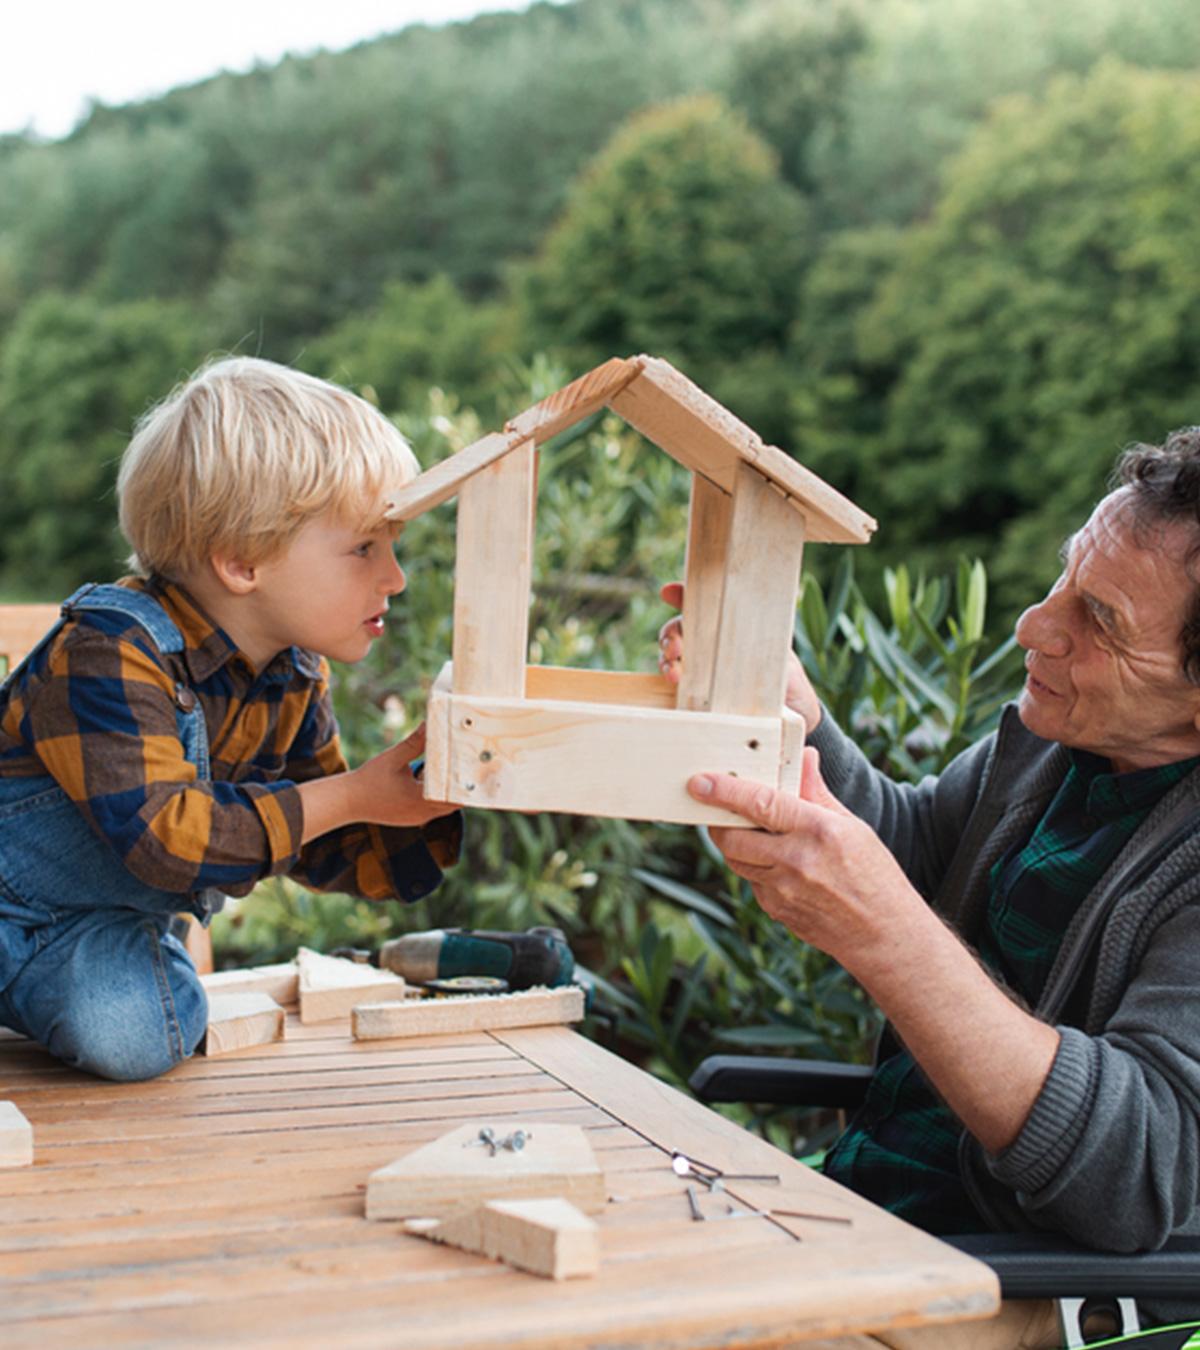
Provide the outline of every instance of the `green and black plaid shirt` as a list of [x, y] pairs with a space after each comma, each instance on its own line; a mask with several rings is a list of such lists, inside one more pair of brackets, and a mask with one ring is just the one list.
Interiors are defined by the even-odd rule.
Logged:
[[[1009, 851], [993, 868], [987, 921], [978, 954], [995, 975], [1032, 1006], [1037, 1002], [1073, 913], [1161, 797], [1200, 763], [1200, 758], [1122, 774], [1112, 774], [1108, 759], [1072, 750], [1070, 768], [1056, 796], [1028, 842]], [[956, 1153], [963, 1126], [935, 1093], [909, 1053], [901, 1049], [878, 1066], [865, 1101], [824, 1161], [826, 1174], [923, 1229], [940, 1234], [977, 1231], [981, 1222], [961, 1183]]]

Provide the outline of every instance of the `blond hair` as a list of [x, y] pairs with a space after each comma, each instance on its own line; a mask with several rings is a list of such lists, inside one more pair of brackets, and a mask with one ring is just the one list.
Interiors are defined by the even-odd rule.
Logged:
[[218, 553], [255, 565], [281, 554], [306, 522], [327, 512], [357, 529], [381, 526], [384, 498], [420, 472], [412, 450], [394, 425], [369, 403], [339, 386], [259, 358], [235, 357], [212, 361], [141, 418], [122, 459], [117, 485], [121, 529], [134, 551], [129, 564], [141, 574], [177, 579]]

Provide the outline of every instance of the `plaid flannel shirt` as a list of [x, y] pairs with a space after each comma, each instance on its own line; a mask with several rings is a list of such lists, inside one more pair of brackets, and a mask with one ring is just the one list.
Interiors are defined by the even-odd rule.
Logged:
[[[1035, 1006], [1074, 912], [1164, 794], [1196, 768], [1198, 758], [1122, 774], [1112, 774], [1108, 759], [1072, 750], [1070, 767], [1061, 787], [1028, 841], [997, 862], [991, 873], [991, 897], [978, 955], [993, 973], [1029, 1006]], [[830, 1176], [918, 1226], [941, 1235], [978, 1231], [982, 1222], [964, 1191], [956, 1159], [963, 1126], [933, 1089], [908, 1051], [902, 1048], [882, 1061], [871, 1081], [866, 1100], [825, 1159], [824, 1170]]]
[[[190, 893], [210, 886], [231, 895], [245, 895], [263, 877], [285, 873], [313, 889], [351, 892], [369, 898], [415, 900], [432, 891], [460, 849], [462, 824], [457, 813], [417, 828], [351, 824], [301, 845], [302, 807], [296, 784], [346, 770], [330, 698], [328, 665], [312, 653], [295, 647], [280, 653], [259, 673], [185, 591], [171, 584], [126, 579], [124, 584], [153, 593], [184, 636], [184, 651], [163, 656], [140, 624], [113, 612], [84, 612], [68, 622], [52, 643], [17, 675], [0, 716], [0, 776], [50, 774], [142, 882], [171, 892]], [[183, 754], [175, 717], [177, 696], [199, 698], [209, 733], [211, 780], [202, 780]]]

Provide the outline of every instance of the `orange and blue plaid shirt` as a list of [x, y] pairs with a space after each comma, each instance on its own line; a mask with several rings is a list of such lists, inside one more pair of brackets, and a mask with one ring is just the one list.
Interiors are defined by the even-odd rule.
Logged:
[[[457, 813], [415, 828], [352, 824], [301, 845], [302, 807], [296, 784], [346, 770], [330, 698], [328, 665], [309, 651], [291, 647], [259, 672], [182, 588], [166, 583], [126, 579], [122, 584], [153, 594], [184, 637], [184, 650], [164, 656], [138, 622], [112, 611], [82, 611], [17, 675], [0, 719], [0, 776], [51, 775], [140, 880], [160, 889], [187, 894], [208, 887], [243, 896], [262, 878], [285, 873], [312, 889], [349, 892], [373, 899], [416, 900], [432, 891], [460, 849], [462, 824]], [[176, 698], [198, 697], [208, 728], [211, 780], [202, 780], [184, 754], [176, 722]]]

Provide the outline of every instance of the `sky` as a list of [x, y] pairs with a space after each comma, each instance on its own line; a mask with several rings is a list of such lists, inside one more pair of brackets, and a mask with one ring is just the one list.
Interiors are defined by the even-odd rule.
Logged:
[[321, 49], [338, 50], [417, 22], [440, 24], [482, 13], [527, 8], [532, 0], [207, 0], [195, 5], [175, 0], [0, 0], [0, 134], [30, 130], [47, 139], [66, 135], [87, 111], [91, 98], [113, 105], [144, 99], [227, 70], [242, 73], [258, 63], [273, 64], [287, 54], [306, 55]]

